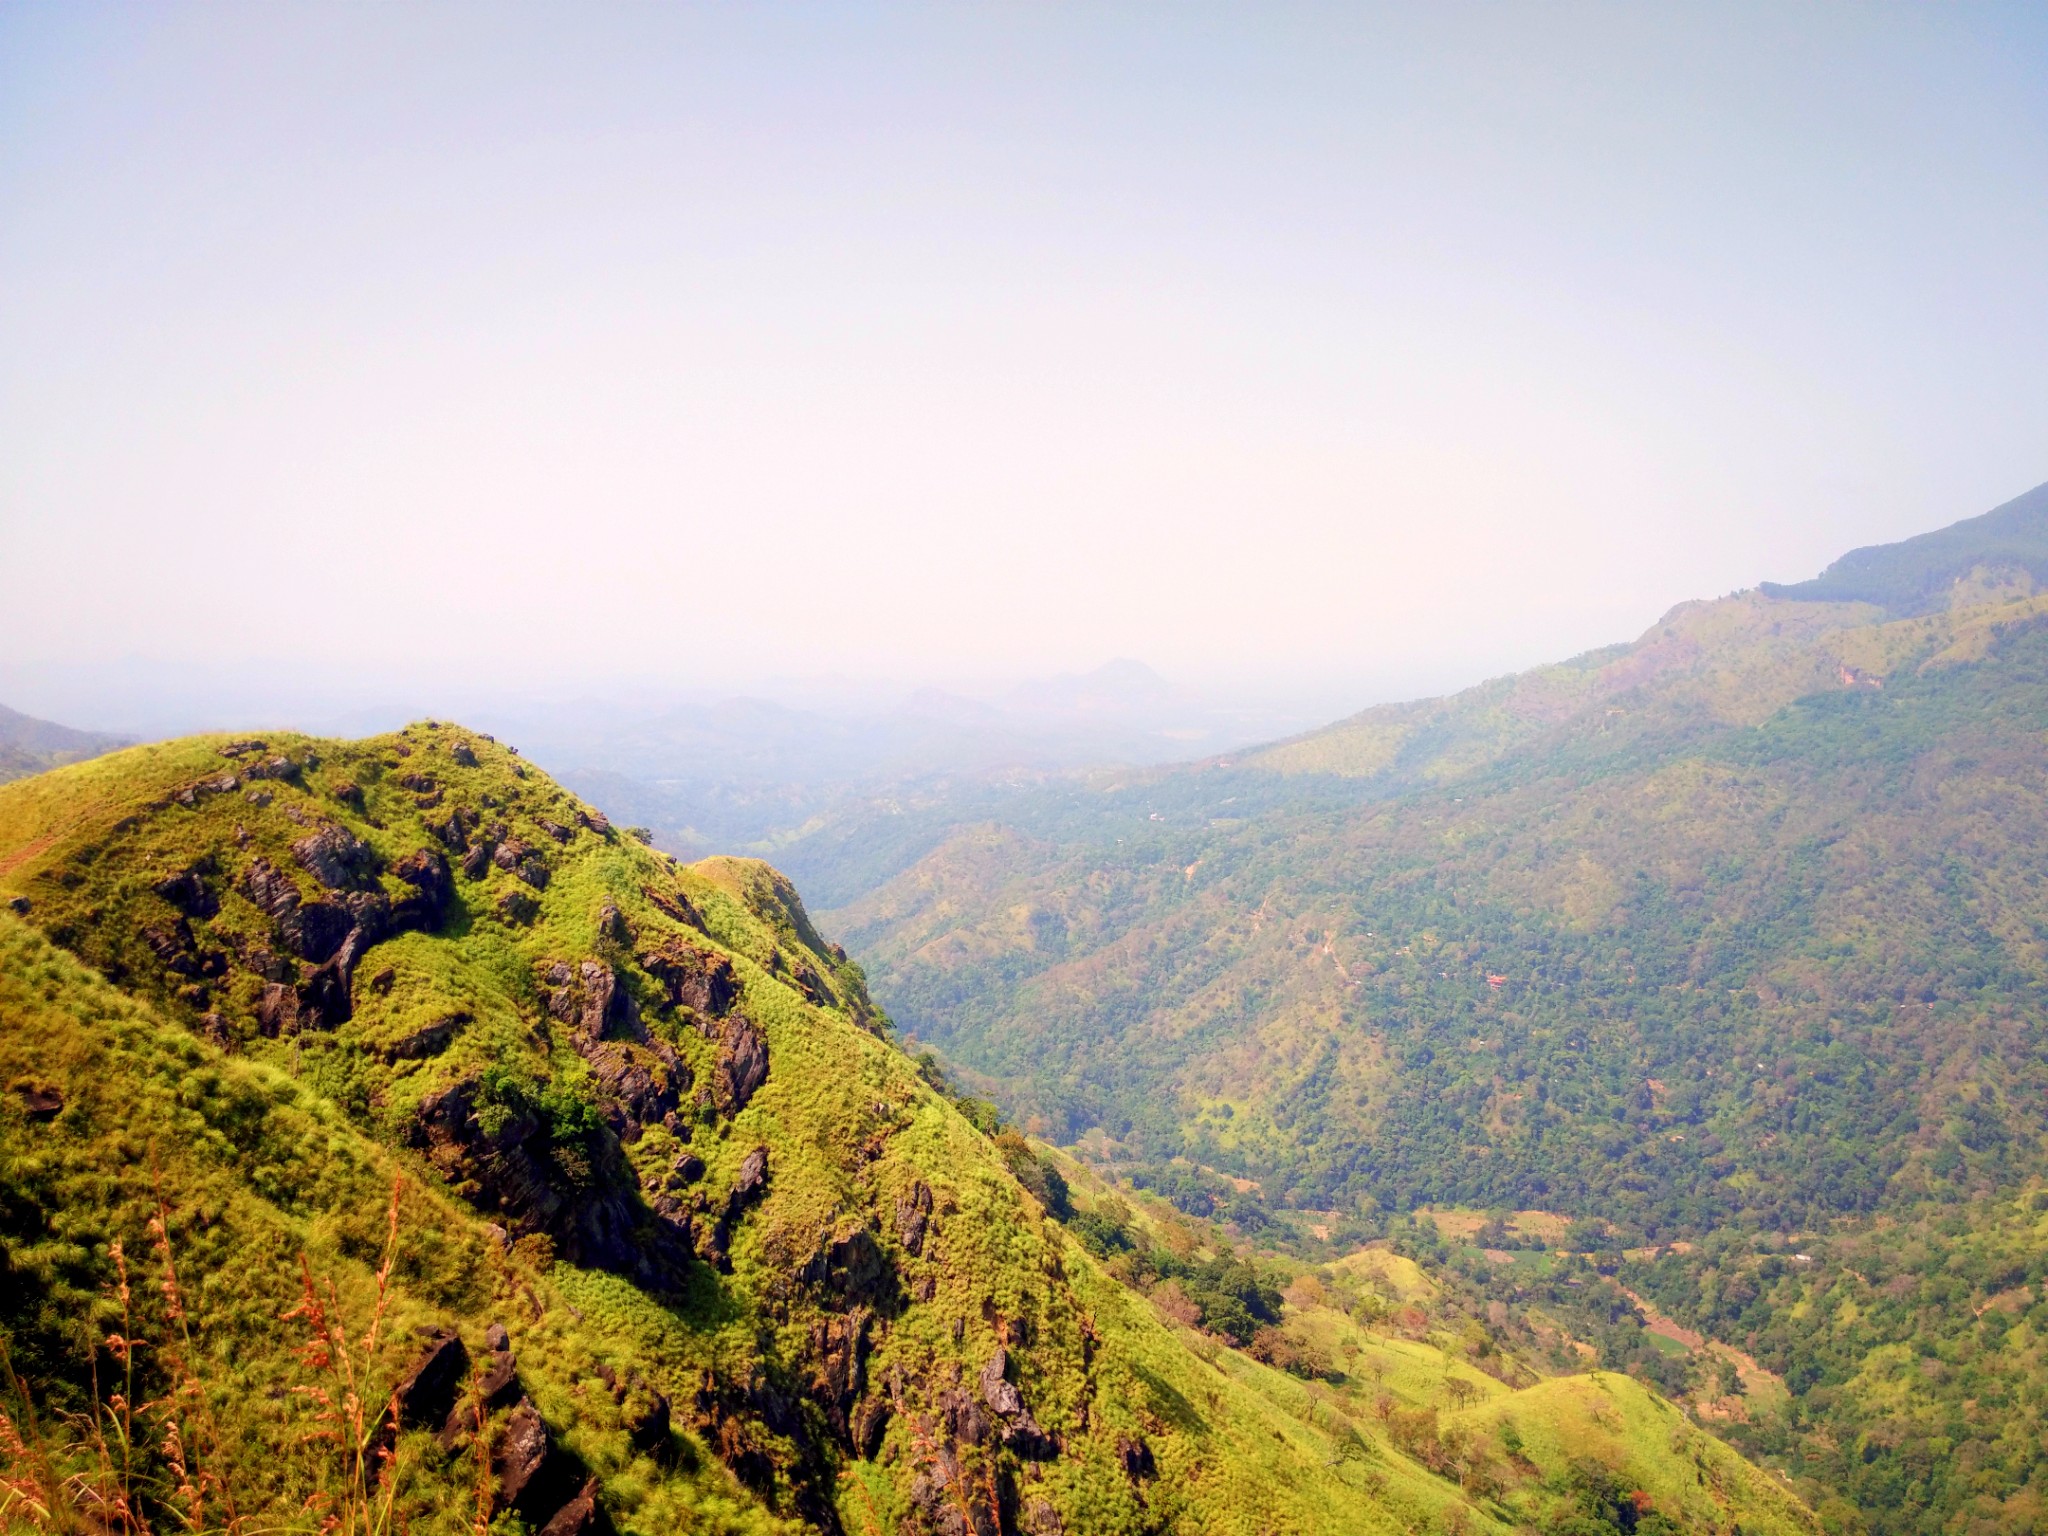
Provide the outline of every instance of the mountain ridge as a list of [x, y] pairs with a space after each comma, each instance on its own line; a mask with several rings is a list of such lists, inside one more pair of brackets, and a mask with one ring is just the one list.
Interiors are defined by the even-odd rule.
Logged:
[[1759, 589], [1768, 596], [1797, 600], [1872, 602], [1896, 617], [1910, 617], [1946, 603], [1949, 588], [1978, 567], [2011, 567], [2024, 571], [2035, 584], [2048, 579], [2048, 482], [1981, 515], [1901, 541], [1851, 550], [1809, 581], [1787, 584], [1763, 582]]

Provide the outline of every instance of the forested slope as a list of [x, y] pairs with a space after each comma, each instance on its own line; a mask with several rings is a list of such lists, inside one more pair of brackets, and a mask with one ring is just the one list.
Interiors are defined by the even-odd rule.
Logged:
[[[1889, 1395], [1852, 1388], [1872, 1351], [1955, 1337], [1863, 1303], [1843, 1337], [1818, 1344], [1801, 1297], [1875, 1226], [2037, 1188], [2048, 1127], [2048, 886], [2048, 608], [2017, 548], [2043, 542], [2048, 496], [2037, 491], [1986, 519], [1850, 563], [1871, 579], [1682, 605], [1638, 641], [1436, 701], [1376, 710], [1257, 754], [1012, 806], [833, 916], [895, 1016], [1019, 1114], [1190, 1205], [1258, 1224], [1272, 1207], [1316, 1208], [1368, 1224], [1422, 1204], [1579, 1217], [1606, 1250], [1662, 1251], [1662, 1289], [1699, 1325], [1765, 1351], [1798, 1389], [1775, 1451], [1867, 1489], [1866, 1515], [1882, 1528], [1934, 1530], [1974, 1509], [1996, 1529], [2026, 1529], [2004, 1503], [2048, 1474], [2036, 1448], [1996, 1451], [1983, 1420], [1943, 1420], [1949, 1444], [1981, 1443], [1967, 1476], [1924, 1447], [1932, 1433]], [[1997, 1267], [2020, 1297], [1958, 1277], [1953, 1294], [2025, 1319], [2038, 1297], [2038, 1238]], [[1815, 1269], [1760, 1285], [1757, 1267], [1796, 1242]], [[2032, 1365], [1998, 1374], [2024, 1400], [2048, 1386]], [[2031, 1361], [2031, 1321], [2000, 1345]], [[1732, 1312], [1697, 1296], [1747, 1296]], [[1935, 1393], [1960, 1414], [1963, 1390]]]

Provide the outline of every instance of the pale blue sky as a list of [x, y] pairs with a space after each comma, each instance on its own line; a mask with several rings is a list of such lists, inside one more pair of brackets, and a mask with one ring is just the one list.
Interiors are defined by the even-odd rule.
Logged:
[[1532, 663], [1636, 632], [1676, 599], [1810, 574], [1842, 550], [1976, 514], [2048, 477], [2048, 10], [2037, 6], [242, 6], [0, 7], [0, 697], [92, 686], [59, 664], [254, 667], [275, 678], [406, 673], [452, 689], [636, 675], [718, 687], [783, 672], [935, 677], [1051, 671], [1134, 654], [1187, 683], [1303, 679], [1377, 695]]

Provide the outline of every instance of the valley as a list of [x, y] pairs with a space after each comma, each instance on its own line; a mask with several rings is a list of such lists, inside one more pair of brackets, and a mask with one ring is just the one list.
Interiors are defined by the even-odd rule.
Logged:
[[[1340, 1244], [1386, 1235], [1422, 1208], [1553, 1211], [1573, 1225], [1538, 1246], [1580, 1255], [1635, 1323], [1600, 1345], [1600, 1359], [1658, 1384], [1874, 1531], [2028, 1530], [2046, 1469], [2026, 1432], [2045, 1383], [2031, 1374], [2048, 1246], [2024, 1213], [2043, 1180], [2044, 901], [2037, 856], [2048, 831], [2042, 740], [2048, 725], [2048, 488], [1936, 535], [1850, 556], [1817, 582], [1682, 605], [1637, 641], [1435, 701], [1382, 708], [1260, 751], [1018, 797], [824, 919], [863, 959], [895, 1020], [1021, 1121], [1120, 1176], [1257, 1240], [1309, 1209]], [[1565, 1287], [1444, 1248], [1496, 1297], [1566, 1305]], [[1738, 1355], [1787, 1390], [1729, 1393], [1722, 1380], [1758, 1381]], [[1665, 1353], [1639, 1342], [1651, 1316], [1669, 1319]], [[1914, 1390], [1873, 1387], [1908, 1366]]]

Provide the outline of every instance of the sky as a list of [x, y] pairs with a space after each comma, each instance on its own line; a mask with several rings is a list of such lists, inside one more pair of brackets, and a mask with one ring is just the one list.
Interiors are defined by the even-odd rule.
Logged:
[[102, 725], [147, 692], [266, 698], [403, 691], [411, 701], [601, 688], [739, 689], [781, 678], [917, 681], [1034, 676], [1138, 656], [1185, 687], [1342, 695], [1345, 707], [1441, 688], [1635, 635], [1675, 601], [1811, 575], [1840, 553], [1980, 513], [2048, 478], [2048, 15], [2040, 6], [1628, 5], [10, 5], [0, 8], [0, 699]]

